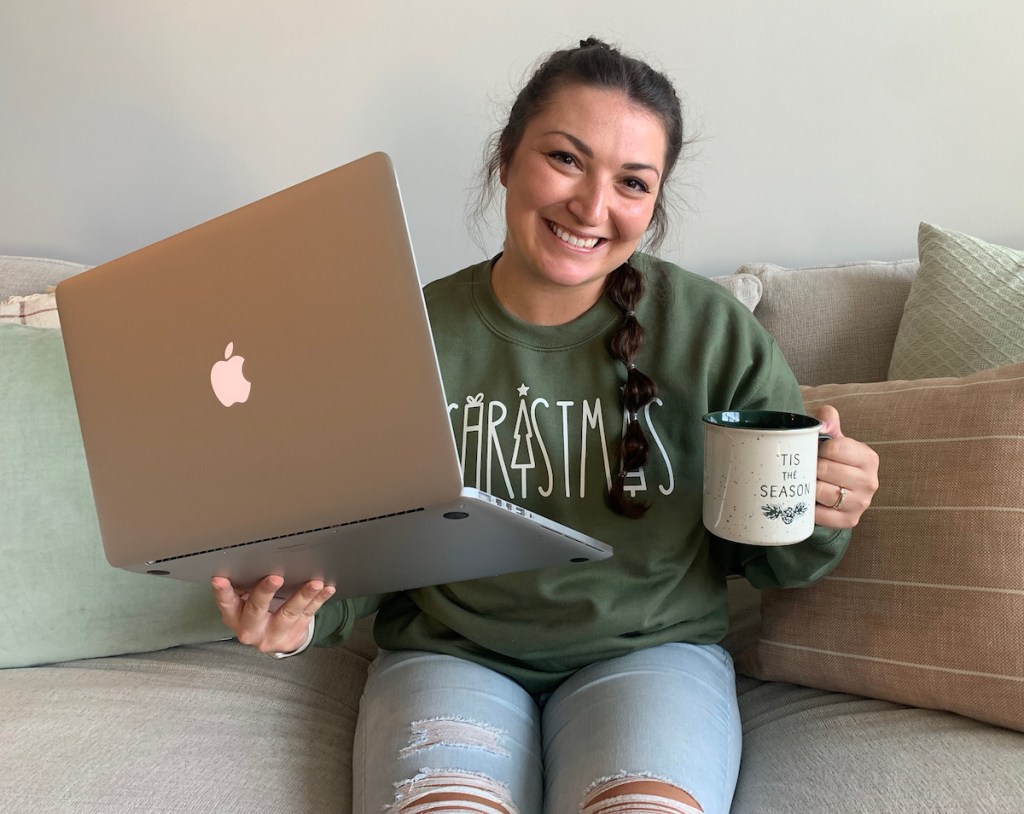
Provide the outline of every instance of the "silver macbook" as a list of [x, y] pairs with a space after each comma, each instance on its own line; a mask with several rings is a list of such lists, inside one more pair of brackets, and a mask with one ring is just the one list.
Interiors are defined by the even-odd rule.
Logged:
[[57, 287], [57, 303], [105, 553], [112, 566], [201, 583], [219, 574], [244, 587], [271, 573], [284, 576], [283, 596], [313, 577], [337, 586], [339, 596], [356, 596], [608, 558], [610, 546], [505, 501], [464, 485], [394, 169], [388, 155], [375, 153], [69, 279]]

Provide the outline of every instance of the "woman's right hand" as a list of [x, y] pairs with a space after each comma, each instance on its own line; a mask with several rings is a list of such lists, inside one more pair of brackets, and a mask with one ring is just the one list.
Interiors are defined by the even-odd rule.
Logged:
[[266, 577], [250, 590], [236, 589], [228, 578], [215, 576], [211, 581], [214, 597], [224, 622], [235, 634], [239, 642], [252, 646], [264, 653], [278, 652], [290, 653], [304, 644], [315, 613], [335, 593], [335, 588], [317, 580], [307, 582], [287, 600], [276, 599], [275, 595], [285, 582], [281, 576], [273, 575]]

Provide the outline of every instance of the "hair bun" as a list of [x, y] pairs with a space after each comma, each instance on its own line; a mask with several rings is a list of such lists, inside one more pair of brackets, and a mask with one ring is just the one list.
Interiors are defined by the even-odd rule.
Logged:
[[597, 47], [611, 50], [609, 45], [594, 37], [591, 36], [584, 40], [580, 40], [579, 45], [580, 49], [583, 49], [593, 47]]

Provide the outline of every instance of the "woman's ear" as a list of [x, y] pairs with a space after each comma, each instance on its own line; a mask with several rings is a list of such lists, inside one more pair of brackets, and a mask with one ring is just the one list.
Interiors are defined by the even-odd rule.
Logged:
[[502, 186], [507, 188], [507, 163], [503, 162], [500, 166], [498, 175], [499, 181]]

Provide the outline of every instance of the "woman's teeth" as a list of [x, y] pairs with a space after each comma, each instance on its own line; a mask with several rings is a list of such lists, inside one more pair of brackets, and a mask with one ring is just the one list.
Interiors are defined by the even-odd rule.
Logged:
[[597, 245], [601, 238], [588, 238], [586, 239], [574, 236], [557, 225], [552, 223], [550, 226], [552, 232], [561, 240], [575, 247], [590, 249]]

